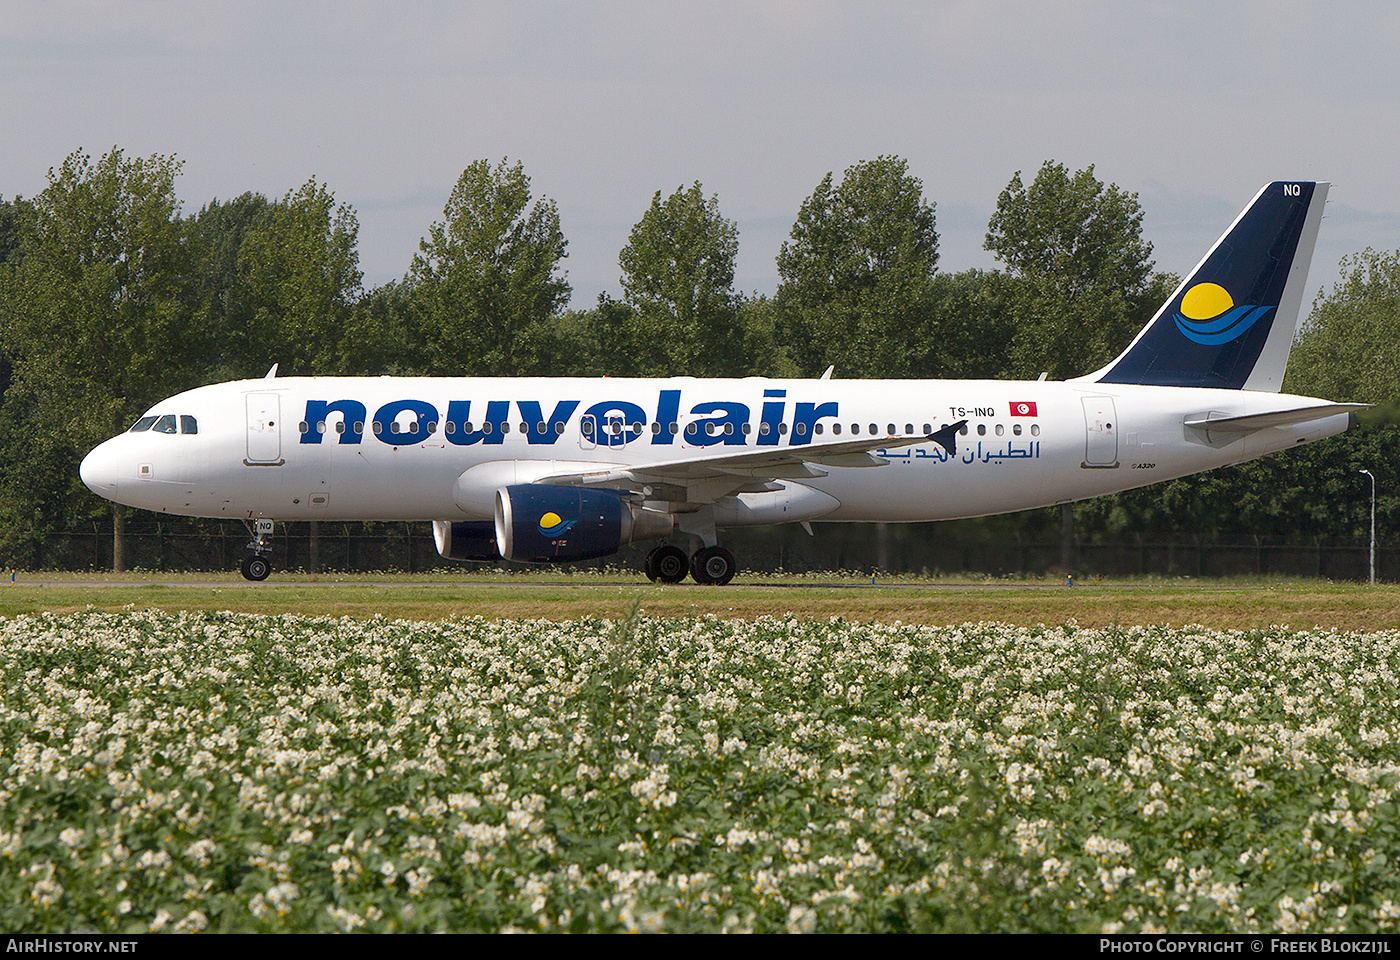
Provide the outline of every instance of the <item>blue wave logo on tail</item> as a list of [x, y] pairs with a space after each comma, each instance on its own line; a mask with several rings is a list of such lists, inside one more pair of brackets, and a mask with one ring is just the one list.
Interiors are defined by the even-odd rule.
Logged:
[[1239, 338], [1257, 322], [1274, 310], [1274, 306], [1235, 305], [1231, 296], [1222, 286], [1208, 281], [1193, 286], [1183, 296], [1179, 311], [1173, 317], [1177, 330], [1189, 340], [1201, 345], [1218, 345], [1228, 343]]
[[540, 533], [549, 538], [557, 538], [567, 532], [577, 521], [573, 520], [565, 521], [556, 513], [548, 512], [541, 517], [538, 526]]

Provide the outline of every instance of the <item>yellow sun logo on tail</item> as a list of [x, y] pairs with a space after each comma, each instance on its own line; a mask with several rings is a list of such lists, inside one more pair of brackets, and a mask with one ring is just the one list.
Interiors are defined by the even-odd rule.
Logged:
[[1228, 292], [1218, 284], [1207, 282], [1194, 285], [1183, 297], [1181, 307], [1181, 314], [1192, 320], [1203, 320], [1218, 316], [1235, 306], [1233, 300]]

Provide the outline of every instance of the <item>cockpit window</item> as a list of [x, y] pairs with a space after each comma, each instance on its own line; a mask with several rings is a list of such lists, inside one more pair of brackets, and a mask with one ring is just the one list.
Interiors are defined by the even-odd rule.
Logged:
[[181, 433], [188, 435], [198, 433], [197, 419], [193, 416], [189, 415], [180, 415], [180, 423]]
[[131, 427], [129, 432], [143, 432], [149, 430], [158, 418], [154, 416], [143, 416]]
[[160, 417], [155, 423], [153, 427], [154, 432], [174, 435], [177, 431], [175, 414], [168, 414]]

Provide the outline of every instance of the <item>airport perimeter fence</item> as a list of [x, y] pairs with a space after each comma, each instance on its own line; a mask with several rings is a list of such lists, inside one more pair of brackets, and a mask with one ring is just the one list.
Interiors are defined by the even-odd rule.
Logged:
[[[1157, 575], [1195, 577], [1273, 575], [1361, 581], [1368, 578], [1369, 546], [1365, 541], [1316, 539], [1307, 543], [1277, 543], [1260, 538], [1226, 541], [1155, 542], [1140, 538], [1117, 542], [1076, 542], [1068, 569], [1062, 564], [1059, 538], [992, 537], [965, 522], [919, 524], [814, 524], [812, 537], [795, 525], [725, 531], [722, 540], [744, 571], [805, 573], [827, 571], [900, 574], [973, 574], [998, 577]], [[428, 572], [490, 567], [445, 560], [437, 554], [427, 523], [320, 523], [314, 537], [309, 523], [278, 523], [273, 542], [273, 569], [318, 572]], [[152, 571], [235, 572], [247, 551], [249, 535], [240, 522], [128, 522], [125, 549], [128, 568]], [[7, 565], [27, 570], [111, 570], [113, 551], [111, 525], [94, 524], [86, 528], [31, 538], [23, 547], [11, 549]], [[576, 568], [639, 568], [651, 544], [628, 545], [617, 555], [570, 566]], [[1376, 557], [1378, 580], [1400, 580], [1400, 549], [1381, 544]], [[501, 564], [506, 569], [527, 569], [525, 564]]]

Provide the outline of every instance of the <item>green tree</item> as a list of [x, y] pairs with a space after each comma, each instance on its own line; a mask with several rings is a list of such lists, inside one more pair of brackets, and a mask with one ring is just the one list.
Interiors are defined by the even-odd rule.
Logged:
[[1393, 403], [1400, 398], [1400, 250], [1382, 253], [1369, 249], [1341, 260], [1342, 277], [1330, 292], [1319, 296], [1294, 345], [1284, 385], [1284, 391], [1348, 402]]
[[1028, 188], [1023, 184], [1019, 170], [999, 197], [984, 243], [1016, 282], [1014, 335], [1010, 347], [1010, 376], [1032, 377], [1045, 370], [1057, 379], [1088, 373], [1117, 356], [1170, 291], [1166, 279], [1153, 276], [1152, 245], [1141, 237], [1142, 212], [1136, 195], [1095, 179], [1092, 165], [1071, 175], [1062, 164], [1046, 161]]
[[933, 314], [938, 247], [934, 205], [923, 199], [921, 182], [909, 174], [904, 159], [884, 156], [849, 167], [838, 185], [829, 172], [802, 206], [788, 241], [782, 245], [777, 261], [781, 281], [775, 298], [781, 340], [798, 367], [813, 376], [832, 363], [842, 377], [894, 377], [927, 376], [928, 345], [937, 335]]
[[936, 327], [911, 349], [924, 375], [968, 379], [992, 379], [1005, 376], [1010, 366], [1009, 348], [1015, 330], [1016, 284], [1001, 272], [972, 269], [952, 274], [942, 273], [934, 278], [932, 315], [937, 321]]
[[659, 190], [619, 255], [624, 301], [636, 312], [630, 339], [637, 375], [737, 376], [744, 372], [743, 334], [739, 319], [740, 299], [732, 288], [738, 245], [737, 227], [720, 214], [717, 195], [706, 199], [699, 181], [688, 188], [680, 188], [664, 200]]
[[211, 346], [206, 378], [211, 382], [254, 376], [256, 360], [250, 356], [250, 344], [254, 338], [254, 300], [240, 256], [244, 240], [273, 205], [264, 195], [249, 192], [229, 201], [213, 200], [185, 221], [186, 232], [197, 267], [199, 281], [200, 323]]
[[[0, 472], [0, 515], [10, 539], [34, 535], [92, 509], [96, 503], [81, 489], [76, 469], [81, 453], [124, 427], [130, 418], [156, 399], [192, 385], [203, 346], [190, 326], [196, 279], [173, 185], [181, 164], [172, 157], [128, 158], [116, 147], [95, 163], [81, 150], [68, 156], [57, 171], [50, 169], [48, 187], [19, 212], [18, 257], [0, 272], [0, 294], [5, 320], [0, 338], [14, 372], [5, 394], [0, 434], [7, 442]], [[124, 567], [124, 507], [113, 506], [115, 565]]]
[[12, 255], [18, 255], [21, 211], [29, 205], [21, 198], [17, 197], [12, 201], [0, 200], [0, 264], [9, 261]]
[[312, 179], [277, 202], [250, 191], [230, 201], [213, 200], [185, 223], [199, 271], [203, 321], [210, 355], [206, 378], [211, 381], [262, 375], [274, 361], [284, 373], [326, 374], [364, 372], [355, 365], [353, 350], [375, 357], [375, 346], [361, 342], [364, 331], [357, 328], [361, 296], [357, 246], [358, 221], [351, 207], [335, 204], [332, 192]]
[[571, 292], [560, 265], [567, 252], [555, 201], [542, 199], [531, 205], [529, 181], [520, 162], [510, 165], [504, 159], [494, 168], [483, 159], [472, 164], [461, 175], [444, 210], [444, 221], [432, 225], [406, 278], [428, 367], [432, 373], [462, 375], [519, 375], [531, 372], [541, 360], [541, 350], [536, 343], [551, 317], [566, 306]]
[[313, 178], [251, 220], [237, 250], [241, 307], [247, 314], [246, 326], [227, 332], [239, 341], [233, 353], [243, 358], [249, 376], [276, 362], [283, 373], [330, 374], [342, 372], [342, 345], [354, 307], [361, 294], [362, 275], [358, 265], [358, 220], [348, 205], [336, 205], [333, 194]]

